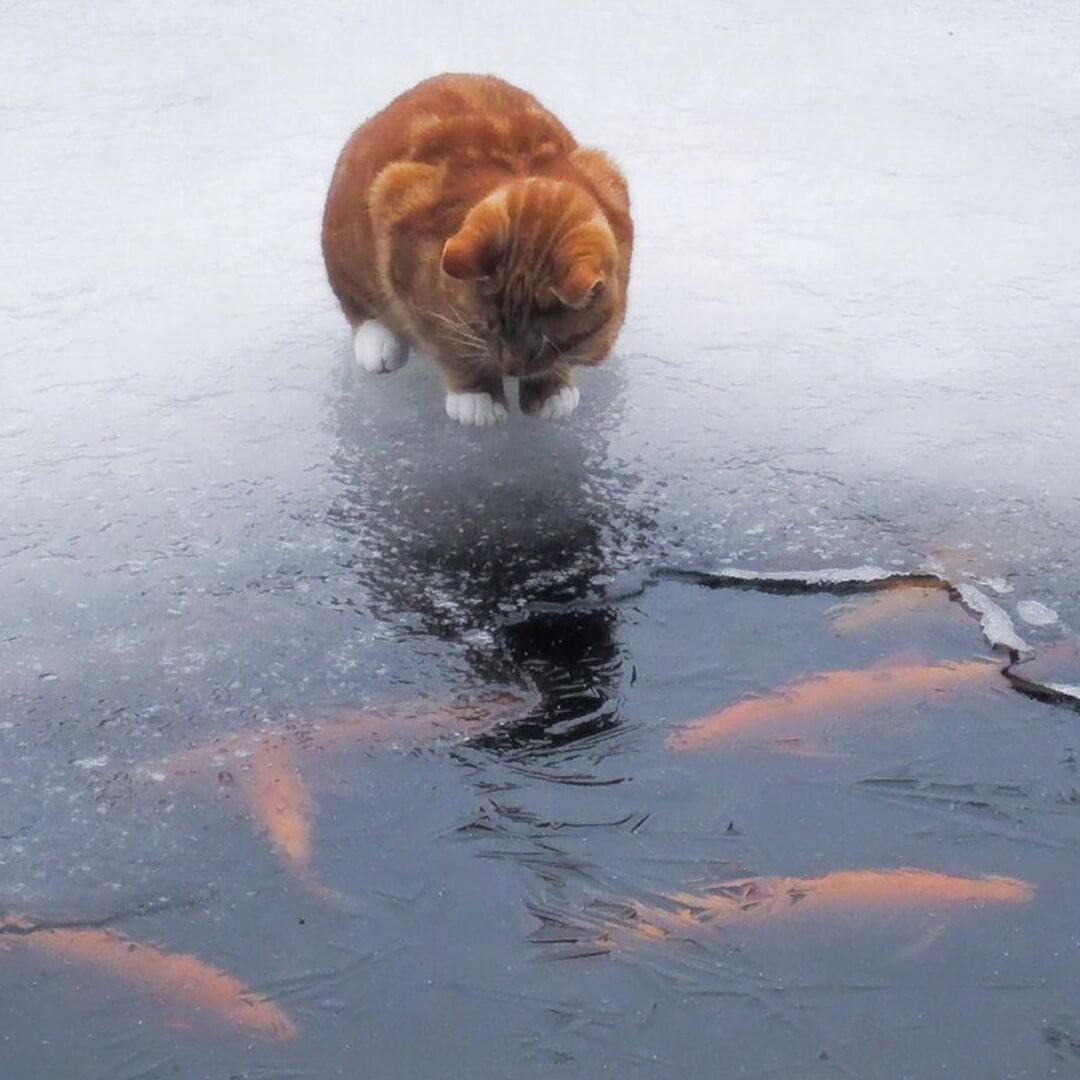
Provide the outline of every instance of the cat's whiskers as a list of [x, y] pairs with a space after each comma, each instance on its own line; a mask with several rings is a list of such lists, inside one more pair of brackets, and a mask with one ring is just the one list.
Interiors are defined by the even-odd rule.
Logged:
[[457, 341], [453, 343], [457, 345], [455, 356], [458, 362], [477, 374], [481, 374], [490, 368], [492, 360], [490, 351], [486, 343], [473, 344], [468, 342]]
[[466, 319], [451, 302], [447, 304], [452, 314], [459, 324], [466, 327], [474, 328], [475, 324]]
[[542, 332], [541, 335], [543, 346], [540, 355], [543, 356], [543, 349], [550, 348], [556, 360], [562, 359], [562, 351], [550, 337], [546, 332]]
[[477, 338], [474, 327], [464, 319], [454, 307], [450, 305], [453, 318], [432, 309], [420, 309], [422, 314], [438, 320], [450, 328], [461, 331]]
[[448, 329], [444, 335], [457, 344], [474, 349], [479, 349], [483, 347], [483, 341], [477, 337], [452, 329]]
[[486, 351], [486, 344], [484, 340], [472, 325], [465, 320], [451, 304], [450, 310], [453, 314], [453, 318], [442, 313], [429, 309], [422, 309], [422, 313], [441, 322], [444, 326], [443, 333], [456, 344], [471, 350]]

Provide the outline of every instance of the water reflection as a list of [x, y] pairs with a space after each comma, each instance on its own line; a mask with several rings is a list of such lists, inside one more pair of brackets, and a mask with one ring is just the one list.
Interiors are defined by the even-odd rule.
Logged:
[[338, 441], [334, 462], [340, 489], [329, 516], [347, 541], [346, 563], [361, 585], [366, 600], [391, 632], [414, 646], [426, 637], [458, 650], [479, 682], [526, 682], [541, 692], [547, 704], [527, 722], [490, 740], [491, 746], [542, 741], [560, 743], [598, 731], [614, 722], [613, 698], [620, 671], [617, 613], [599, 601], [612, 577], [633, 563], [648, 542], [654, 520], [636, 492], [637, 477], [608, 463], [607, 433], [619, 420], [624, 376], [614, 367], [589, 379], [582, 410], [569, 424], [543, 425], [516, 415], [502, 429], [474, 432], [451, 424], [430, 409], [433, 388], [427, 372], [407, 369], [395, 382], [347, 377], [333, 408]]

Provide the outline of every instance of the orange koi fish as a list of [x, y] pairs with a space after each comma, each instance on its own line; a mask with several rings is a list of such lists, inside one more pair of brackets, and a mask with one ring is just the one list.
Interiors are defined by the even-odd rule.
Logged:
[[427, 701], [358, 711], [347, 707], [323, 709], [312, 714], [312, 727], [301, 737], [302, 747], [334, 750], [360, 744], [429, 741], [440, 739], [462, 740], [524, 717], [541, 703], [541, 695], [505, 692], [491, 695], [471, 703], [459, 705], [434, 705]]
[[1000, 667], [977, 660], [937, 665], [894, 664], [854, 670], [836, 670], [793, 683], [785, 690], [761, 697], [747, 699], [676, 729], [666, 739], [667, 747], [677, 751], [687, 751], [748, 741], [774, 741], [797, 738], [803, 733], [808, 720], [876, 706], [904, 695], [943, 692], [968, 683], [991, 682], [1001, 678]]
[[44, 951], [61, 959], [85, 964], [117, 977], [150, 993], [165, 995], [196, 1009], [211, 1012], [234, 1024], [275, 1040], [283, 1041], [295, 1038], [298, 1032], [294, 1023], [281, 1009], [228, 973], [191, 955], [166, 951], [156, 946], [99, 928], [36, 926], [32, 921], [19, 917], [10, 917], [0, 921], [0, 927], [14, 933], [5, 940]]
[[611, 946], [619, 945], [620, 930], [630, 930], [635, 938], [663, 940], [688, 927], [752, 924], [759, 921], [843, 913], [905, 911], [933, 911], [963, 907], [979, 908], [991, 904], [1022, 904], [1032, 901], [1036, 889], [1023, 880], [1002, 876], [957, 876], [920, 869], [902, 868], [839, 871], [816, 878], [767, 877], [741, 879], [716, 885], [701, 893], [679, 892], [661, 896], [662, 904], [630, 903], [633, 918], [629, 926], [609, 927], [604, 939]]
[[240, 774], [242, 787], [246, 792], [254, 815], [265, 830], [274, 848], [286, 863], [302, 875], [308, 871], [311, 857], [312, 819], [314, 815], [314, 804], [289, 748], [263, 745], [256, 748], [250, 760], [248, 770]]
[[937, 599], [943, 602], [944, 588], [905, 586], [885, 587], [851, 602], [836, 605], [830, 609], [833, 629], [842, 634], [851, 634], [870, 630], [882, 624], [901, 619], [928, 608]]
[[912, 868], [901, 868], [893, 870], [874, 869], [837, 871], [818, 878], [754, 878], [739, 880], [712, 887], [704, 895], [682, 892], [666, 897], [688, 915], [695, 911], [728, 921], [846, 911], [934, 909], [957, 905], [978, 906], [989, 903], [1025, 904], [1034, 897], [1034, 888], [1023, 880], [1002, 876], [965, 877]]
[[366, 710], [343, 708], [320, 710], [302, 722], [269, 724], [220, 737], [147, 767], [144, 772], [160, 782], [169, 777], [199, 779], [216, 774], [223, 782], [233, 783], [250, 816], [261, 826], [279, 857], [297, 879], [319, 896], [347, 909], [356, 906], [343, 894], [318, 882], [311, 871], [312, 839], [315, 804], [296, 761], [302, 752], [339, 750], [355, 744], [422, 737], [466, 737], [525, 714], [539, 703], [539, 697], [501, 692], [471, 705], [440, 705], [412, 702]]
[[316, 880], [311, 869], [313, 821], [315, 813], [315, 804], [294, 759], [293, 751], [289, 745], [274, 746], [267, 743], [256, 747], [245, 768], [236, 773], [236, 784], [252, 816], [264, 830], [273, 848], [289, 870], [301, 883], [324, 899], [345, 907], [352, 906], [344, 895]]
[[202, 774], [211, 769], [227, 768], [232, 761], [247, 759], [261, 747], [291, 743], [299, 750], [332, 750], [355, 744], [448, 737], [462, 738], [488, 730], [517, 717], [523, 716], [538, 704], [539, 696], [503, 693], [466, 705], [433, 705], [429, 702], [409, 702], [359, 710], [346, 707], [317, 709], [300, 720], [265, 724], [258, 727], [216, 737], [205, 743], [148, 766], [143, 770], [155, 779]]

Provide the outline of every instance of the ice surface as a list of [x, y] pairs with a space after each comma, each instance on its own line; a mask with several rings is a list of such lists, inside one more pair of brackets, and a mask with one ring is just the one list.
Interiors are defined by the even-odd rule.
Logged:
[[[1034, 664], [1030, 662], [1034, 654], [1032, 646], [1019, 635], [1008, 613], [980, 589], [968, 582], [955, 583], [930, 571], [899, 574], [873, 566], [830, 568], [805, 571], [758, 571], [726, 567], [720, 572], [673, 570], [665, 573], [718, 586], [758, 586], [768, 591], [804, 592], [862, 590], [894, 586], [909, 587], [934, 583], [951, 592], [968, 613], [977, 619], [984, 639], [991, 648], [1005, 650], [1016, 660], [1029, 662], [1020, 671], [1023, 683], [1029, 691], [1055, 698], [1080, 699], [1077, 687], [1057, 680], [1046, 670], [1046, 662], [1060, 662], [1062, 658], [1075, 669], [1080, 662], [1074, 639], [1065, 636], [1046, 648], [1047, 655]], [[1033, 626], [1054, 625], [1058, 620], [1043, 614], [1050, 610], [1033, 601], [1017, 604], [1018, 613]]]
[[[331, 2], [309, 21], [288, 5], [271, 5], [257, 24], [242, 8], [145, 11], [117, 0], [69, 15], [57, 38], [47, 3], [4, 19], [5, 156], [17, 162], [0, 207], [8, 257], [0, 274], [6, 461], [3, 496], [15, 547], [37, 542], [36, 522], [61, 523], [74, 505], [113, 530], [114, 550], [130, 533], [114, 496], [120, 476], [146, 536], [192, 532], [184, 506], [264, 474], [285, 496], [313, 478], [326, 454], [319, 402], [331, 360], [345, 356], [347, 333], [325, 286], [317, 252], [318, 213], [333, 158], [351, 126], [420, 76], [442, 69], [492, 69], [536, 90], [585, 140], [608, 147], [630, 174], [638, 229], [631, 314], [615, 366], [582, 381], [586, 410], [573, 423], [606, 429], [607, 492], [655, 504], [668, 539], [766, 568], [791, 553], [799, 566], [853, 555], [904, 564], [938, 553], [955, 568], [1014, 576], [1079, 622], [1071, 539], [1080, 524], [1074, 463], [1080, 456], [1072, 311], [1080, 224], [1073, 210], [1076, 9], [1051, 3], [1030, 19], [1021, 5], [960, 3], [938, 11], [847, 3], [713, 10], [671, 21], [661, 9], [572, 9], [573, 35], [557, 12], [518, 33], [497, 33], [482, 5], [425, 6], [414, 20], [367, 16]], [[410, 454], [418, 462], [447, 451], [432, 385], [363, 388], [360, 408], [385, 409], [409, 428]], [[358, 35], [377, 44], [360, 69], [342, 60], [341, 43]], [[183, 542], [214, 544], [212, 525]], [[208, 479], [202, 493], [187, 485], [193, 471]]]
[[789, 585], [796, 587], [820, 588], [880, 584], [904, 576], [872, 565], [849, 568], [829, 568], [799, 571], [768, 571], [728, 568], [708, 575], [720, 582]]
[[1044, 685], [1054, 693], [1073, 700], [1080, 704], [1080, 685], [1075, 685], [1066, 683], [1050, 682]]

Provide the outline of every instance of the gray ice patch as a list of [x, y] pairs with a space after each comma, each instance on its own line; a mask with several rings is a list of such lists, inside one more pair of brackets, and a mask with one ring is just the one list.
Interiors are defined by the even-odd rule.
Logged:
[[1041, 627], [1053, 625], [1058, 622], [1059, 616], [1055, 610], [1033, 600], [1024, 600], [1017, 603], [1017, 614], [1028, 625]]

